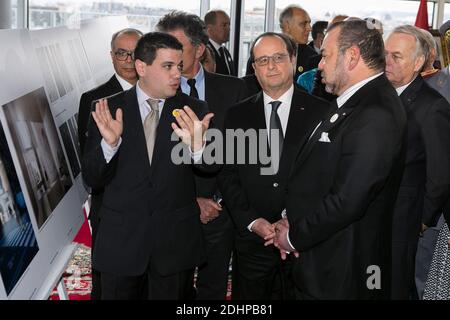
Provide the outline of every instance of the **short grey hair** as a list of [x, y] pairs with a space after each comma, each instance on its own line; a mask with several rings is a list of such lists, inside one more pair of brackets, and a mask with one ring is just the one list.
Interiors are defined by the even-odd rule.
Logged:
[[421, 56], [424, 56], [425, 60], [427, 59], [427, 51], [429, 52], [430, 51], [428, 44], [423, 32], [418, 28], [414, 26], [410, 25], [402, 25], [397, 27], [393, 30], [391, 34], [398, 33], [410, 35], [414, 37], [415, 39], [416, 49], [414, 54], [414, 58], [416, 59]]
[[135, 35], [139, 38], [141, 38], [143, 35], [144, 34], [140, 31], [136, 29], [132, 28], [128, 28], [117, 31], [116, 33], [114, 33], [111, 39], [111, 50], [114, 51], [115, 45], [115, 41], [119, 36], [126, 35]]
[[283, 29], [283, 24], [291, 19], [292, 19], [294, 10], [297, 9], [306, 12], [303, 8], [297, 5], [290, 5], [288, 6], [282, 10], [279, 16], [279, 20], [280, 28]]

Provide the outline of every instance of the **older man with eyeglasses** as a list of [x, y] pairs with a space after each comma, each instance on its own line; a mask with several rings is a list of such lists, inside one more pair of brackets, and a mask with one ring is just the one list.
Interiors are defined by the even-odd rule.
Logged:
[[[128, 28], [117, 32], [112, 36], [111, 43], [111, 51], [110, 53], [114, 68], [115, 74], [105, 83], [87, 92], [83, 93], [80, 99], [78, 118], [78, 133], [81, 152], [83, 153], [86, 139], [88, 124], [92, 119], [90, 115], [96, 101], [102, 98], [107, 97], [131, 88], [135, 85], [138, 79], [133, 60], [133, 53], [139, 40], [143, 34], [139, 30]], [[100, 220], [98, 213], [103, 197], [103, 189], [91, 189], [91, 203], [89, 217], [92, 229], [92, 252], [94, 252], [94, 248], [97, 231]], [[91, 300], [99, 300], [101, 296], [100, 279], [100, 273], [92, 269], [92, 283]]]
[[[256, 130], [263, 134], [258, 135], [258, 145], [269, 144], [271, 151], [271, 166], [274, 172], [269, 175], [262, 175], [262, 171], [267, 168], [262, 155], [258, 155], [257, 164], [253, 164], [248, 158], [246, 163], [238, 164], [225, 164], [219, 176], [219, 184], [224, 200], [228, 206], [239, 233], [236, 239], [236, 254], [234, 258], [238, 265], [236, 278], [233, 278], [233, 299], [293, 299], [293, 281], [289, 278], [291, 261], [282, 261], [278, 249], [271, 245], [271, 238], [276, 234], [272, 224], [281, 219], [287, 195], [285, 191], [288, 176], [292, 164], [302, 144], [329, 108], [328, 103], [310, 95], [294, 86], [293, 76], [296, 65], [296, 44], [287, 35], [275, 33], [265, 33], [257, 37], [251, 48], [251, 56], [256, 77], [263, 91], [229, 109], [225, 122], [225, 129]], [[250, 155], [252, 148], [251, 144], [245, 144], [245, 155]]]

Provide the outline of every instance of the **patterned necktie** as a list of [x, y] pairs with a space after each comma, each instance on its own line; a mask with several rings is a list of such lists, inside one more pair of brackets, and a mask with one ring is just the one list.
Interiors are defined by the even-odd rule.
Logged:
[[274, 142], [275, 136], [274, 134], [273, 136], [273, 131], [277, 130], [278, 132], [279, 153], [279, 157], [281, 157], [282, 150], [283, 146], [284, 137], [283, 136], [283, 132], [280, 119], [278, 114], [277, 111], [282, 102], [280, 101], [273, 101], [269, 103], [272, 105], [272, 111], [270, 117], [270, 139], [271, 147]]
[[146, 141], [150, 165], [151, 165], [156, 136], [156, 132], [159, 120], [159, 100], [150, 98], [147, 101], [151, 108], [151, 110], [144, 120], [144, 130]]
[[190, 94], [188, 94], [192, 97], [199, 99], [198, 91], [197, 90], [195, 86], [196, 82], [196, 80], [194, 79], [189, 79], [188, 78], [187, 83], [190, 87]]

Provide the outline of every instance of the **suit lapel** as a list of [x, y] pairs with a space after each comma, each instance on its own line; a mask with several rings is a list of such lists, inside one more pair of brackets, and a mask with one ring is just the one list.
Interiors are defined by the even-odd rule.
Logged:
[[212, 75], [210, 73], [205, 70], [204, 71], [204, 75], [205, 95], [205, 102], [206, 100], [208, 102], [208, 106], [211, 112], [216, 112], [215, 107], [217, 105], [216, 100], [216, 96], [214, 93], [214, 78], [210, 76]]
[[[127, 92], [125, 96], [125, 103], [127, 107], [124, 113], [124, 124], [130, 132], [130, 143], [135, 145], [140, 157], [147, 168], [149, 167], [148, 155], [144, 130], [138, 103], [136, 91], [136, 86], [135, 86]], [[146, 169], [145, 172], [149, 172]]]
[[306, 142], [310, 132], [315, 128], [311, 126], [310, 114], [315, 111], [311, 109], [315, 107], [302, 101], [302, 96], [300, 96], [298, 89], [295, 89], [291, 104], [285, 137], [283, 145], [283, 149], [280, 161], [280, 175], [286, 174], [292, 163], [299, 151]]
[[113, 75], [108, 82], [111, 87], [111, 92], [119, 92], [124, 91], [124, 90], [121, 85], [116, 76], [117, 75]]
[[254, 120], [254, 124], [252, 127], [256, 129], [258, 132], [261, 128], [262, 129], [267, 131], [267, 127], [265, 115], [264, 105], [264, 101], [262, 91], [256, 95], [253, 107], [254, 109], [252, 112], [254, 116], [252, 117]]
[[308, 140], [298, 156], [297, 164], [299, 165], [305, 160], [312, 150], [315, 144], [318, 142], [322, 135], [322, 133], [327, 133], [329, 134], [347, 118], [354, 109], [357, 104], [362, 96], [362, 93], [356, 92], [341, 108], [337, 109], [336, 100], [331, 103], [335, 104], [335, 108], [332, 107], [329, 113], [322, 122], [317, 128], [312, 135]]
[[417, 97], [418, 92], [421, 88], [423, 84], [423, 80], [421, 76], [419, 74], [414, 81], [408, 86], [400, 96], [400, 98], [407, 112], [411, 111], [412, 105], [416, 99]]

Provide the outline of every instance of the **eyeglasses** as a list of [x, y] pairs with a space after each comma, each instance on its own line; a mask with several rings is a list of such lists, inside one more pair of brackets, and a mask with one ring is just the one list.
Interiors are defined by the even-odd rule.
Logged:
[[121, 50], [119, 50], [114, 53], [114, 54], [117, 60], [122, 61], [124, 61], [128, 59], [128, 57], [129, 55], [132, 61], [134, 57], [134, 53], [129, 51]]
[[275, 54], [271, 56], [264, 56], [254, 59], [255, 64], [258, 66], [264, 66], [268, 64], [270, 59], [276, 64], [282, 63], [288, 55], [289, 54], [283, 53], [285, 54]]

